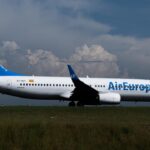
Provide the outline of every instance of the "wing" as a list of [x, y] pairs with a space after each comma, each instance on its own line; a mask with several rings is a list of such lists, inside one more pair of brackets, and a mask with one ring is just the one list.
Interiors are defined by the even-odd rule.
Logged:
[[98, 91], [86, 84], [80, 80], [72, 68], [71, 65], [68, 65], [68, 69], [72, 80], [74, 84], [75, 88], [72, 92], [72, 94], [70, 98], [71, 100], [75, 101], [79, 101], [83, 103], [84, 104], [99, 104], [99, 94], [98, 96], [99, 92]]

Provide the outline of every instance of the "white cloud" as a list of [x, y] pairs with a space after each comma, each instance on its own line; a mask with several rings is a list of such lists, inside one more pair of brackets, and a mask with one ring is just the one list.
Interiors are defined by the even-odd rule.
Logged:
[[19, 48], [18, 44], [14, 41], [3, 41], [2, 44], [3, 42], [2, 48], [6, 50], [15, 50], [19, 49]]
[[148, 78], [150, 73], [149, 67], [150, 65], [150, 60], [149, 62], [150, 54], [150, 38], [138, 38], [125, 36], [113, 35], [108, 34], [106, 35], [102, 35], [95, 39], [96, 42], [99, 43], [109, 51], [118, 56], [118, 63], [120, 67], [122, 73], [123, 73], [125, 69], [127, 73], [128, 70], [128, 73], [129, 77], [140, 78]]
[[[45, 75], [64, 76], [69, 75], [67, 70], [66, 63], [70, 62], [80, 76], [84, 76], [87, 74], [92, 77], [97, 77], [101, 76], [108, 77], [114, 77], [119, 75], [119, 68], [117, 64], [117, 57], [114, 55], [110, 53], [101, 46], [99, 45], [92, 45], [88, 47], [89, 46], [85, 45], [81, 47], [78, 47], [74, 53], [68, 58], [63, 58], [67, 61], [66, 62], [65, 64], [62, 60], [63, 59], [55, 55], [52, 51], [48, 50], [39, 49], [35, 50], [28, 49], [23, 51], [22, 50], [15, 52], [14, 53], [11, 49], [2, 51], [2, 55], [0, 57], [0, 63], [7, 65], [9, 68], [9, 66], [17, 68], [19, 67], [19, 70], [23, 73], [30, 73], [28, 72], [38, 75]], [[13, 49], [15, 49], [15, 47], [9, 45], [13, 45], [15, 42], [16, 47], [19, 47], [17, 43], [16, 42], [6, 41], [7, 42], [3, 42], [3, 44], [2, 48], [7, 48], [8, 45]]]
[[[0, 59], [0, 63], [7, 66], [15, 69], [16, 68], [24, 73], [33, 73], [39, 75], [50, 75], [65, 76], [69, 74], [66, 67], [66, 63], [71, 62], [71, 63], [77, 72], [80, 76], [84, 76], [87, 74], [92, 77], [128, 77], [126, 76], [139, 78], [140, 77], [145, 78], [149, 77], [150, 71], [149, 67], [150, 63], [149, 59], [150, 55], [149, 46], [150, 48], [150, 39], [137, 39], [132, 37], [114, 36], [109, 35], [99, 38], [99, 43], [102, 43], [103, 46], [99, 45], [92, 45], [88, 46], [86, 45], [79, 47], [72, 53], [71, 53], [69, 57], [63, 57], [67, 62], [62, 64], [62, 57], [54, 54], [52, 50], [37, 49], [33, 50], [30, 49], [26, 50], [22, 50], [16, 51], [19, 47], [15, 41], [4, 41], [1, 47]], [[115, 49], [117, 50], [112, 50], [112, 48]], [[22, 67], [24, 68], [22, 71]], [[110, 53], [111, 50], [113, 51]]]
[[119, 68], [117, 64], [117, 58], [115, 55], [111, 54], [104, 49], [104, 48], [99, 45], [93, 45], [89, 47], [86, 45], [83, 46], [76, 49], [75, 53], [72, 54], [69, 59], [65, 59], [66, 63], [61, 62], [61, 58], [60, 58], [56, 56], [50, 51], [40, 49], [35, 51], [27, 50], [27, 54], [26, 56], [28, 60], [29, 64], [27, 65], [31, 65], [33, 69], [36, 73], [44, 75], [44, 74], [51, 75], [64, 76], [68, 75], [68, 70], [67, 72], [66, 64], [68, 62], [70, 62], [81, 77], [87, 75], [84, 73], [86, 73], [90, 76], [95, 77], [102, 76], [106, 77], [111, 76], [118, 76], [119, 74]]
[[35, 51], [29, 50], [27, 50], [26, 59], [27, 57], [28, 62], [28, 66], [29, 66], [34, 70], [32, 70], [33, 72], [38, 74], [41, 75], [57, 75], [55, 76], [63, 75], [63, 73], [62, 73], [64, 70], [64, 65], [60, 63], [60, 59], [56, 56], [50, 51], [45, 50], [41, 49], [39, 49]]
[[[70, 60], [75, 62], [78, 63], [74, 66], [76, 67], [78, 72], [83, 76], [84, 74], [84, 77], [86, 72], [89, 76], [101, 77], [99, 76], [108, 77], [114, 77], [118, 76], [120, 72], [119, 71], [119, 67], [117, 63], [117, 57], [114, 55], [110, 53], [101, 46], [99, 45], [92, 45], [89, 47], [86, 45], [82, 46], [84, 47], [80, 47], [76, 49], [75, 53], [71, 56]], [[78, 62], [81, 62], [79, 65]]]
[[90, 60], [94, 61], [98, 60], [96, 61], [106, 61], [110, 62], [112, 61], [116, 62], [117, 59], [115, 55], [111, 54], [105, 50], [102, 46], [98, 45], [93, 45], [90, 47], [89, 47], [86, 45], [85, 45], [82, 47], [77, 48], [75, 52], [71, 57], [72, 60], [79, 61], [85, 60], [89, 61], [87, 60], [91, 61]]

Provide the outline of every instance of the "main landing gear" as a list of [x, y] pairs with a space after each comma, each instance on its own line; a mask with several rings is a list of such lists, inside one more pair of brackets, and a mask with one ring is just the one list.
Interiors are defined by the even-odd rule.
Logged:
[[76, 103], [73, 101], [69, 102], [69, 105], [67, 106], [71, 107], [75, 107], [75, 106], [79, 107], [83, 107], [85, 105], [79, 101]]
[[77, 103], [77, 107], [84, 107], [84, 104], [82, 102], [78, 101]]
[[76, 102], [73, 101], [69, 102], [69, 107], [75, 107], [75, 103]]

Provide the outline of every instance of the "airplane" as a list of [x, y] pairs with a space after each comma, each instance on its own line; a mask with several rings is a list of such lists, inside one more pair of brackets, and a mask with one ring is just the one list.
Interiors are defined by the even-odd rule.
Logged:
[[100, 105], [104, 104], [107, 105], [120, 104], [121, 101], [150, 101], [150, 80], [138, 79], [132, 79], [110, 78], [88, 78], [90, 77], [83, 78], [79, 78], [76, 74], [71, 65], [68, 65], [68, 69], [71, 77], [54, 77], [34, 76], [30, 76], [16, 73], [4, 68], [1, 64], [0, 69], [0, 93], [19, 97], [32, 99], [55, 100], [61, 100], [69, 102], [69, 106], [73, 106], [96, 105]]

